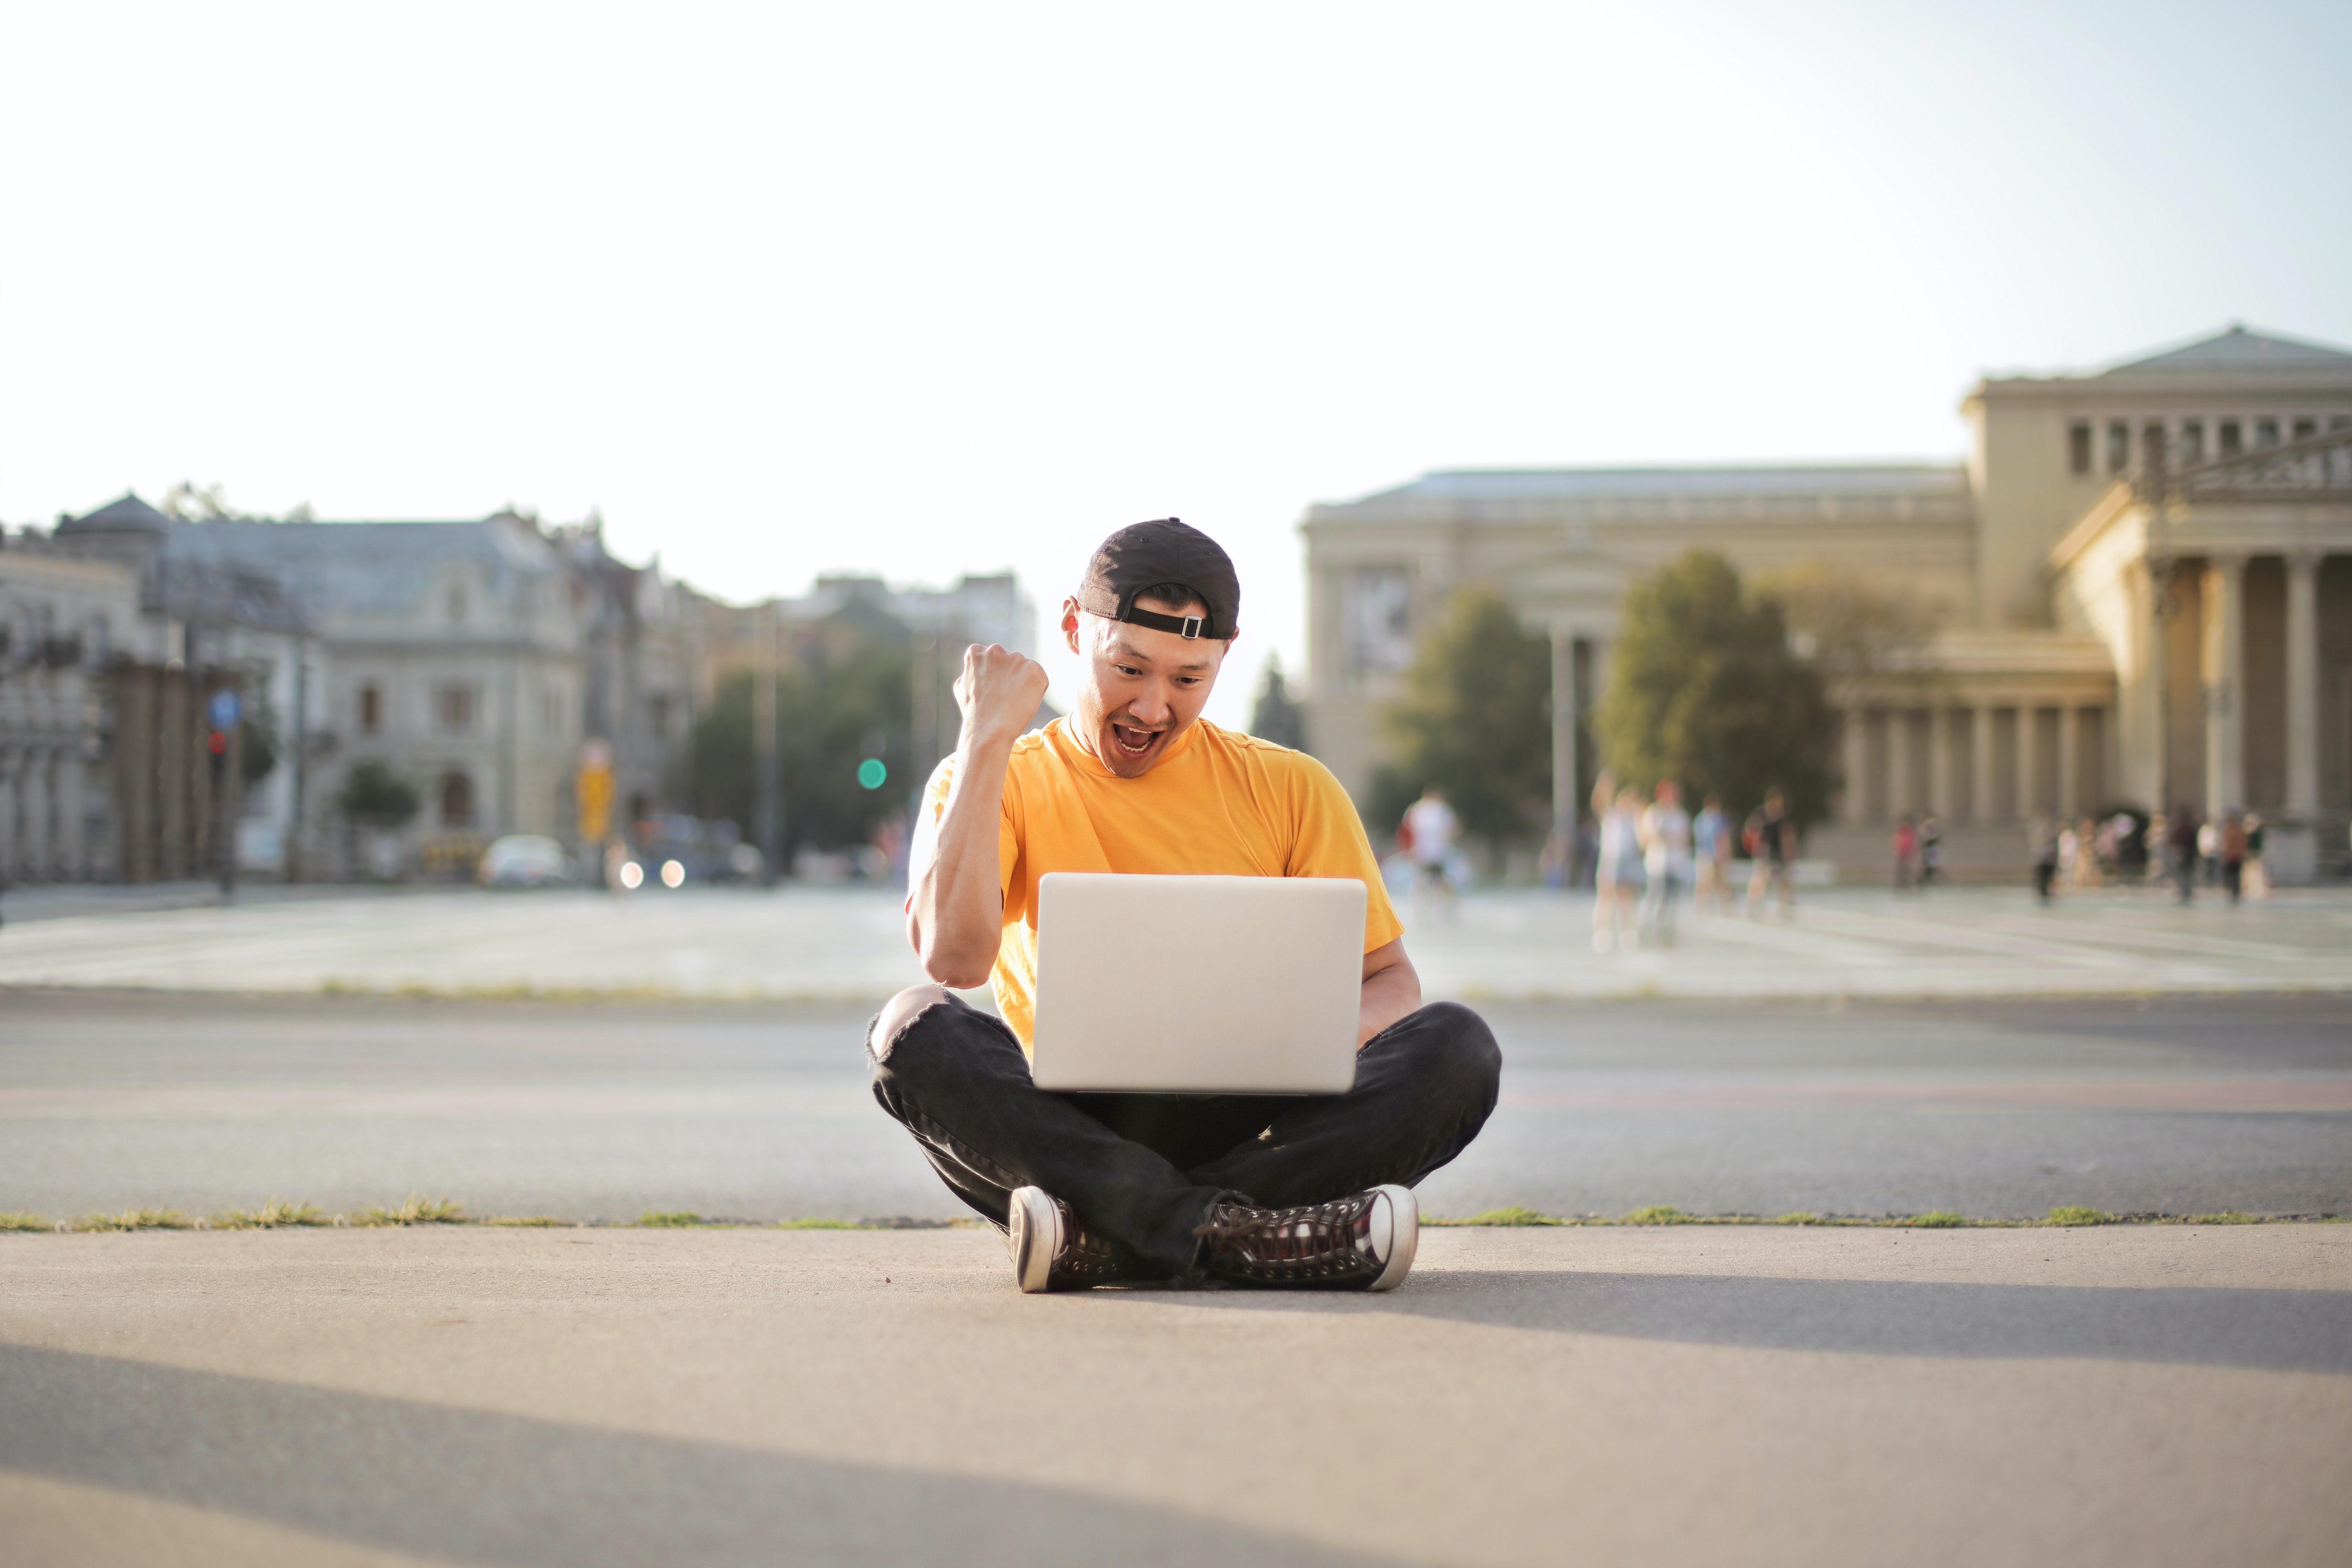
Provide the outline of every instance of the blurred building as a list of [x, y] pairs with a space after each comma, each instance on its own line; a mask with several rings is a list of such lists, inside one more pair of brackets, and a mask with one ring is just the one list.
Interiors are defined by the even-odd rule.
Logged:
[[109, 873], [115, 863], [115, 815], [108, 775], [110, 721], [106, 672], [140, 620], [136, 573], [118, 563], [54, 559], [19, 549], [0, 549], [0, 883], [79, 881]]
[[[613, 749], [616, 801], [634, 817], [652, 813], [677, 787], [692, 718], [702, 600], [651, 566], [629, 566], [605, 550], [599, 522], [551, 528], [514, 512], [456, 522], [313, 522], [219, 517], [178, 519], [130, 497], [42, 534], [18, 534], [0, 560], [111, 575], [118, 596], [104, 613], [121, 656], [235, 681], [245, 695], [245, 743], [266, 737], [275, 764], [245, 798], [238, 825], [241, 856], [248, 870], [331, 875], [359, 871], [357, 839], [334, 808], [346, 774], [361, 761], [379, 761], [417, 790], [421, 810], [386, 845], [390, 865], [462, 873], [488, 838], [506, 832], [544, 833], [570, 842], [575, 833], [574, 778], [583, 741], [602, 738]], [[140, 868], [120, 858], [82, 862], [77, 875], [138, 876]], [[155, 874], [195, 874], [160, 860]]]
[[1310, 570], [1309, 742], [1350, 788], [1361, 789], [1380, 760], [1379, 710], [1397, 695], [1417, 636], [1453, 590], [1496, 585], [1553, 642], [1557, 757], [1580, 753], [1580, 772], [1559, 768], [1556, 810], [1571, 811], [1592, 771], [1583, 720], [1602, 691], [1624, 587], [1692, 547], [1720, 551], [1745, 572], [1826, 564], [1922, 604], [1937, 630], [1883, 669], [1843, 686], [1845, 787], [1836, 822], [1816, 831], [1811, 851], [1876, 873], [1885, 857], [1884, 823], [1928, 810], [1944, 818], [1948, 867], [2014, 867], [2020, 822], [2040, 803], [2076, 815], [2118, 805], [2264, 812], [2273, 870], [2290, 881], [2342, 854], [2352, 802], [2352, 353], [2233, 328], [2217, 337], [2090, 373], [1982, 379], [1963, 402], [1973, 436], [1965, 464], [1440, 472], [1357, 501], [1311, 506], [1303, 521]]

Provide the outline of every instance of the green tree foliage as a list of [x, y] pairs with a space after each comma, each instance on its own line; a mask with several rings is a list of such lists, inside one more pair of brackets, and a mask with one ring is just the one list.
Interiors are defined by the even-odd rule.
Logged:
[[[910, 791], [921, 782], [910, 777], [910, 672], [905, 643], [880, 634], [836, 635], [804, 649], [777, 677], [777, 719], [784, 821], [784, 865], [803, 844], [824, 850], [867, 842], [879, 821], [905, 809]], [[757, 768], [754, 743], [755, 678], [751, 671], [738, 671], [721, 681], [711, 706], [697, 721], [693, 740], [693, 799], [697, 816], [731, 819], [751, 842], [758, 842]], [[858, 764], [872, 757], [885, 764], [886, 783], [867, 789], [858, 782]]]
[[336, 799], [337, 809], [352, 823], [364, 827], [385, 829], [398, 828], [415, 817], [420, 805], [417, 790], [378, 758], [360, 760], [349, 769]]
[[1249, 728], [1252, 735], [1294, 749], [1305, 749], [1306, 742], [1302, 709], [1288, 693], [1278, 659], [1270, 655], [1266, 663], [1264, 683], [1255, 703]]
[[1831, 764], [1837, 723], [1817, 669], [1792, 652], [1781, 607], [1771, 598], [1746, 593], [1735, 570], [1719, 554], [1693, 550], [1627, 591], [1609, 687], [1597, 718], [1605, 762], [1623, 782], [1646, 789], [1666, 777], [1679, 780], [1691, 799], [1717, 792], [1737, 817], [1759, 805], [1768, 788], [1780, 788], [1800, 827], [1825, 817], [1834, 779]]
[[1384, 715], [1392, 759], [1374, 782], [1367, 820], [1377, 834], [1391, 831], [1405, 807], [1432, 782], [1442, 788], [1465, 830], [1498, 845], [1528, 837], [1548, 821], [1550, 782], [1549, 653], [1547, 639], [1526, 630], [1505, 600], [1492, 590], [1473, 589], [1458, 594], [1418, 646], [1404, 697]]

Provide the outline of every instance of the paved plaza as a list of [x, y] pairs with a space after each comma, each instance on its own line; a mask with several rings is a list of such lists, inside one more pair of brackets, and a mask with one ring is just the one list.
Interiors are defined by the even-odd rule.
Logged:
[[[862, 1037], [866, 1009], [844, 1004], [501, 1000], [52, 990], [0, 996], [0, 1208], [61, 1216], [155, 1205], [198, 1214], [282, 1197], [347, 1210], [421, 1192], [462, 1199], [477, 1213], [628, 1220], [648, 1208], [743, 1218], [948, 1217], [964, 1212], [870, 1097]], [[1481, 1138], [1422, 1187], [1432, 1211], [1458, 1216], [1516, 1204], [1550, 1214], [1615, 1214], [1664, 1203], [1693, 1213], [2039, 1216], [2062, 1204], [2127, 1212], [2352, 1213], [2352, 1036], [2341, 996], [2267, 997], [1493, 1002], [1481, 1004], [1504, 1050], [1502, 1102]]]
[[[873, 889], [501, 894], [466, 889], [373, 894], [275, 889], [226, 910], [200, 889], [160, 895], [195, 905], [118, 912], [88, 894], [18, 894], [0, 902], [0, 984], [237, 991], [412, 990], [456, 994], [522, 990], [870, 1002], [921, 977], [904, 939], [898, 894]], [[1468, 895], [1453, 913], [1404, 904], [1408, 946], [1431, 997], [1498, 998], [2132, 995], [2156, 992], [2352, 988], [2352, 892], [2297, 889], [2232, 908], [2210, 891], [2188, 909], [2137, 889], [2087, 892], [2040, 910], [2022, 889], [1958, 888], [1916, 899], [1864, 889], [1809, 890], [1793, 920], [1685, 914], [1675, 947], [1603, 955], [1592, 951], [1591, 895], [1501, 890]]]
[[0, 1521], [12, 1563], [1521, 1563], [2338, 1564], [2352, 1556], [2352, 1228], [2283, 1226], [2019, 1231], [1433, 1231], [1412, 1280], [1394, 1296], [1125, 1291], [1024, 1298], [1008, 1288], [1002, 1245], [988, 1232], [357, 1231], [0, 1238]]
[[[988, 1563], [1466, 1563], [2334, 1564], [2352, 1556], [2352, 1228], [2328, 1222], [1967, 1229], [1760, 1227], [1431, 1228], [1407, 1285], [1391, 1297], [1135, 1290], [1023, 1298], [988, 1230], [660, 1229], [552, 1226], [0, 1236], [0, 1559], [40, 1564]], [[9, 898], [0, 940], [0, 1209], [69, 1217], [142, 1205], [198, 1215], [280, 1197], [346, 1212], [418, 1193], [460, 1198], [473, 1214], [624, 1221], [654, 1208], [737, 1218], [953, 1217], [959, 1208], [868, 1093], [859, 1035], [874, 1001], [913, 977], [889, 896], [849, 890], [638, 897], [274, 890], [225, 911], [196, 889]], [[1675, 950], [1596, 956], [1581, 900], [1492, 894], [1417, 921], [1412, 946], [1433, 993], [1474, 998], [1505, 1048], [1503, 1099], [1484, 1137], [1421, 1190], [1434, 1215], [1519, 1205], [1544, 1212], [2038, 1216], [2061, 1204], [2123, 1213], [2352, 1213], [2352, 900], [2305, 893], [2233, 910], [2110, 894], [2038, 913], [2017, 893], [1975, 890], [1914, 902], [1856, 890], [1810, 898], [1793, 923], [1693, 919]]]

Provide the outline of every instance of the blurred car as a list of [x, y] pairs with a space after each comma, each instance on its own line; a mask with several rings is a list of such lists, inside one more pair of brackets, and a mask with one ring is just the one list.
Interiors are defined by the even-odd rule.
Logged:
[[757, 850], [742, 843], [737, 824], [728, 820], [699, 821], [686, 814], [661, 814], [637, 822], [632, 846], [635, 859], [643, 862], [642, 882], [670, 887], [757, 880], [762, 865]]
[[538, 835], [508, 835], [495, 840], [484, 852], [476, 870], [478, 882], [492, 887], [539, 887], [569, 885], [576, 880], [576, 869], [568, 852], [554, 839]]

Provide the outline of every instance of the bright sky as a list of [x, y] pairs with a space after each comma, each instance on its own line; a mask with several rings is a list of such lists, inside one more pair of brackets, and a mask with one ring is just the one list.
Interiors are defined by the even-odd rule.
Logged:
[[2352, 344], [2352, 215], [2339, 166], [2352, 138], [2352, 5], [2243, 3], [1389, 5], [11, 5], [0, 19], [0, 518], [18, 526], [190, 479], [271, 515], [307, 500], [322, 517], [463, 517], [514, 501], [564, 521], [600, 507], [614, 548], [740, 601], [848, 570], [927, 583], [1010, 565], [1048, 608], [1111, 527], [1173, 512], [1224, 541], [1243, 570], [1244, 639], [1211, 716], [1238, 722], [1269, 647], [1296, 670], [1304, 646], [1299, 512], [1440, 467], [1958, 455], [1958, 397], [1983, 369], [2086, 365], [2245, 322]]

